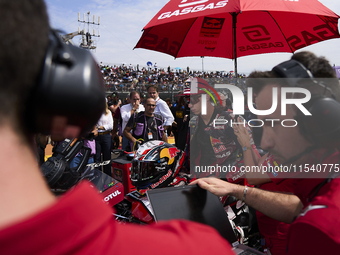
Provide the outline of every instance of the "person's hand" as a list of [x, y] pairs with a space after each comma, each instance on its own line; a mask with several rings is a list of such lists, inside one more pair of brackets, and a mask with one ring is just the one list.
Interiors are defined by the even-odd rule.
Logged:
[[104, 130], [106, 129], [102, 126], [100, 126], [99, 125], [98, 130]]
[[140, 101], [138, 100], [137, 100], [132, 103], [132, 107], [136, 110], [138, 110]]
[[[237, 137], [238, 142], [239, 142], [242, 147], [250, 147], [251, 145], [250, 139], [251, 140], [249, 133], [247, 129], [243, 124], [233, 124], [234, 133]], [[242, 122], [242, 120], [241, 118], [237, 118], [237, 121], [240, 123]]]
[[211, 177], [207, 178], [201, 178], [194, 181], [189, 184], [190, 185], [197, 184], [202, 188], [209, 191], [215, 195], [220, 196], [233, 195], [237, 190], [239, 185], [232, 184], [230, 183], [214, 177]]
[[183, 119], [183, 122], [186, 122], [187, 121], [188, 115], [185, 115]]
[[142, 142], [141, 140], [138, 140], [134, 138], [133, 144], [139, 143], [140, 146]]
[[123, 103], [122, 102], [119, 98], [117, 105], [119, 106]]

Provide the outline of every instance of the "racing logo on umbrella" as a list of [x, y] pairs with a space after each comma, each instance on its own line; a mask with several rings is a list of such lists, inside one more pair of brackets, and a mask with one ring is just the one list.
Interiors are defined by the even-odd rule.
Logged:
[[223, 18], [216, 18], [204, 17], [202, 25], [199, 36], [201, 37], [218, 38], [220, 35], [225, 19]]
[[251, 26], [243, 27], [242, 30], [245, 30], [243, 33], [247, 39], [251, 42], [256, 42], [270, 40], [271, 38], [271, 37], [267, 29], [262, 25], [253, 25], [255, 26]]

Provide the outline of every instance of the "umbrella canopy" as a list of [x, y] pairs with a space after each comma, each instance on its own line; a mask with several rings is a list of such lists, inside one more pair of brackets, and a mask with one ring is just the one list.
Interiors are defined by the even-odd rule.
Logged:
[[340, 38], [338, 30], [338, 22], [339, 16], [316, 0], [222, 0], [170, 0], [145, 27], [142, 36], [134, 48], [143, 48], [165, 53], [176, 57], [205, 56], [235, 59], [235, 71], [237, 74], [237, 57], [274, 52], [293, 52], [306, 46], [333, 38]]

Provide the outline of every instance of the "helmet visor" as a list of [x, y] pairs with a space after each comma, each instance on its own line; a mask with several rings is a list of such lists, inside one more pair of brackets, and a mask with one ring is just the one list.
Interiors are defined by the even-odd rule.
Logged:
[[166, 170], [166, 166], [161, 166], [160, 164], [153, 161], [142, 161], [134, 160], [132, 161], [131, 170], [131, 181], [143, 181], [154, 178], [157, 174]]

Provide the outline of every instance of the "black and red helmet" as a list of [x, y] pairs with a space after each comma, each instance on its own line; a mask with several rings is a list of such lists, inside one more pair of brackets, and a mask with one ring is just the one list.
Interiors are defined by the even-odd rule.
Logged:
[[184, 157], [183, 156], [183, 151], [172, 145], [163, 141], [153, 140], [154, 141], [149, 141], [140, 146], [136, 153], [131, 165], [131, 183], [136, 187], [138, 191], [144, 192], [149, 189], [153, 189], [168, 186], [174, 179], [177, 176]]

